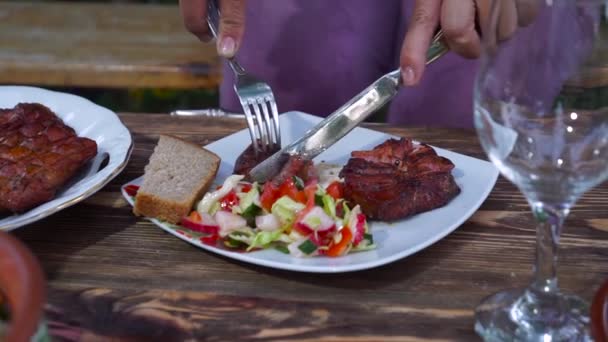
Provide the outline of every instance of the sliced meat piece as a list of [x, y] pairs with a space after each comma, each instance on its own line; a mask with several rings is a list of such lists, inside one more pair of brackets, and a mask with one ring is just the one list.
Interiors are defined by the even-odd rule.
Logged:
[[286, 181], [296, 176], [300, 178], [305, 182], [309, 181], [315, 175], [313, 161], [305, 159], [299, 156], [294, 155], [289, 157], [288, 161], [285, 164], [279, 173], [275, 176], [271, 180], [274, 185], [278, 187]]
[[[285, 180], [295, 176], [297, 176], [306, 182], [311, 179], [316, 177], [316, 173], [314, 169], [312, 161], [304, 159], [298, 156], [290, 156], [288, 160], [279, 173], [272, 178], [272, 182], [279, 187]], [[260, 163], [271, 156], [279, 150], [275, 150], [259, 152], [257, 156], [254, 151], [253, 146], [249, 145], [239, 156], [236, 161], [233, 173], [247, 176], [251, 170]]]
[[236, 161], [234, 168], [233, 174], [248, 175], [251, 170], [257, 165], [263, 161], [268, 158], [273, 154], [278, 151], [278, 149], [265, 151], [261, 151], [256, 155], [251, 143], [239, 156]]

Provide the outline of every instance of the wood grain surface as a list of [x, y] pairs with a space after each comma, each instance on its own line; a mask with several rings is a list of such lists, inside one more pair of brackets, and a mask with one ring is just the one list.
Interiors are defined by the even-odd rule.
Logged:
[[[199, 249], [171, 236], [144, 219], [134, 217], [119, 192], [121, 184], [141, 175], [160, 133], [171, 133], [199, 144], [206, 144], [245, 127], [244, 121], [231, 119], [171, 117], [167, 115], [120, 114], [135, 138], [134, 153], [126, 169], [104, 189], [84, 202], [15, 232], [16, 236], [26, 243], [40, 259], [48, 279], [49, 299], [47, 315], [52, 331], [59, 340], [103, 341], [111, 339], [129, 341], [149, 340], [266, 341], [288, 340], [315, 341], [478, 341], [473, 329], [473, 309], [483, 297], [504, 288], [525, 286], [531, 277], [535, 238], [534, 223], [525, 200], [514, 186], [500, 177], [490, 196], [476, 213], [455, 232], [419, 253], [378, 268], [343, 274], [309, 274], [275, 270], [234, 261]], [[572, 211], [561, 239], [559, 274], [561, 288], [589, 300], [608, 275], [608, 187], [605, 183], [584, 196]], [[384, 125], [368, 125], [372, 128], [413, 138], [468, 155], [485, 158], [474, 132], [465, 130], [391, 127]]]
[[221, 78], [220, 62], [213, 43], [205, 44], [200, 42], [184, 28], [177, 5], [128, 4], [111, 3], [43, 2], [8, 2], [2, 1], [0, 8], [0, 83], [11, 84], [30, 84], [54, 86], [128, 87], [191, 88], [216, 88]]

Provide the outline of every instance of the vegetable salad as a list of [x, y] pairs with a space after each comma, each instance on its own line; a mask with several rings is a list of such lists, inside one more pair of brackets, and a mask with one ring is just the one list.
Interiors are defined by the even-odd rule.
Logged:
[[351, 208], [342, 196], [342, 183], [336, 180], [325, 186], [313, 181], [306, 184], [299, 178], [295, 176], [285, 181], [279, 186], [271, 182], [263, 184], [245, 182], [242, 175], [232, 175], [226, 179], [222, 185], [213, 191], [206, 194], [189, 216], [182, 219], [181, 226], [205, 235], [200, 239], [205, 243], [214, 245], [221, 244], [229, 248], [246, 251], [274, 248], [297, 257], [305, 257], [322, 255], [336, 257], [352, 252], [374, 249], [374, 245], [365, 216], [358, 205]]

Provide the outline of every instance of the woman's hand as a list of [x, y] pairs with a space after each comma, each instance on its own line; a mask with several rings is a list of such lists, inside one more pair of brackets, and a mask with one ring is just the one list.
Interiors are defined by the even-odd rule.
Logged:
[[[486, 31], [488, 25], [492, 0], [415, 0], [414, 9], [408, 30], [402, 46], [400, 61], [402, 76], [405, 85], [414, 85], [419, 82], [424, 71], [426, 63], [426, 54], [438, 26], [442, 28], [446, 42], [451, 50], [460, 55], [467, 58], [477, 58], [480, 54], [481, 49], [479, 28]], [[498, 0], [500, 3], [499, 20], [493, 32], [482, 32], [483, 35], [489, 35], [490, 39], [501, 41], [510, 37], [519, 26], [525, 26], [532, 22], [539, 9], [539, 0]]]
[[[219, 1], [221, 16], [220, 15], [219, 36], [217, 42], [217, 50], [219, 55], [226, 57], [233, 57], [238, 50], [244, 32], [245, 24], [245, 16], [246, 0], [224, 0]], [[185, 25], [188, 30], [195, 35], [202, 41], [208, 42], [212, 37], [207, 24], [207, 0], [180, 0], [179, 4]]]

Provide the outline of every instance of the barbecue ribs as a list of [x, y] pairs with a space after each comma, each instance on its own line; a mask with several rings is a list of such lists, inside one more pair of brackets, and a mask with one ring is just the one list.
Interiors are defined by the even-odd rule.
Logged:
[[17, 213], [25, 211], [50, 200], [54, 197], [58, 189], [76, 173], [80, 168], [97, 154], [97, 146], [95, 141], [86, 138], [78, 137], [72, 128], [66, 125], [48, 108], [40, 104], [32, 103], [21, 103], [10, 109], [0, 109], [0, 212], [7, 211]]

